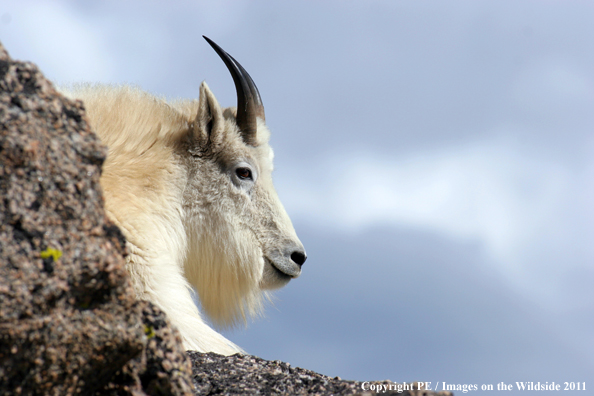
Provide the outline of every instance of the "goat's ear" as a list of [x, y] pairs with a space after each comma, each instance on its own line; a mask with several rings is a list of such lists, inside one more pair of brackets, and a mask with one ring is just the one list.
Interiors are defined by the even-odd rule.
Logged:
[[223, 111], [214, 95], [205, 82], [202, 82], [200, 89], [199, 103], [194, 125], [194, 137], [199, 146], [203, 148], [212, 144], [220, 144], [223, 138], [224, 122]]

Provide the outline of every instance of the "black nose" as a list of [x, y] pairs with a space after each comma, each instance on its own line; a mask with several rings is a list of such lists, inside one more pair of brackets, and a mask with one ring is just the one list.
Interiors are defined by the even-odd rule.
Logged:
[[294, 251], [291, 255], [290, 258], [291, 256], [292, 261], [301, 266], [306, 260], [307, 258], [305, 252], [298, 251]]

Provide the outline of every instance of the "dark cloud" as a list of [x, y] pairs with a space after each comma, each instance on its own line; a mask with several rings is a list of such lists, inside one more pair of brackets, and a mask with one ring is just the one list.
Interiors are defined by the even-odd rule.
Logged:
[[[350, 379], [379, 379], [437, 381], [465, 383], [497, 383], [501, 381], [564, 381], [568, 378], [588, 379], [593, 367], [590, 357], [559, 331], [558, 317], [530, 301], [512, 289], [497, 271], [493, 270], [479, 242], [462, 243], [434, 234], [406, 229], [378, 227], [352, 235], [302, 228], [301, 234], [310, 256], [301, 278], [294, 281], [278, 294], [278, 300], [265, 319], [254, 322], [247, 331], [234, 332], [229, 336], [252, 353]], [[591, 324], [582, 323], [582, 330], [591, 329]]]

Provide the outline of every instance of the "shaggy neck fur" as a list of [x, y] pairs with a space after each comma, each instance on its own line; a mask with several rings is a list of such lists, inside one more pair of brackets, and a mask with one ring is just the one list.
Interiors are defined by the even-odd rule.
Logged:
[[[107, 159], [104, 165], [101, 181], [105, 197], [107, 214], [120, 228], [126, 237], [129, 250], [127, 265], [138, 298], [153, 302], [166, 312], [172, 321], [182, 332], [186, 348], [202, 351], [214, 350], [224, 354], [231, 354], [241, 350], [205, 325], [198, 311], [193, 305], [190, 286], [183, 276], [183, 264], [188, 254], [188, 239], [184, 222], [186, 215], [183, 209], [183, 190], [187, 183], [187, 173], [180, 163], [178, 152], [180, 138], [189, 132], [189, 119], [180, 112], [163, 101], [132, 87], [81, 86], [71, 95], [84, 101], [91, 124], [109, 150]], [[196, 337], [189, 337], [193, 333], [198, 333]]]
[[[264, 123], [258, 119], [256, 146], [246, 145], [236, 125], [234, 109], [222, 110], [207, 85], [202, 83], [199, 101], [167, 102], [134, 88], [106, 86], [80, 86], [66, 95], [83, 100], [91, 125], [109, 150], [101, 179], [108, 215], [121, 229], [127, 239], [128, 248], [127, 265], [138, 298], [153, 302], [163, 310], [180, 331], [187, 349], [232, 354], [241, 350], [207, 325], [193, 302], [192, 288], [196, 289], [203, 309], [215, 323], [221, 326], [230, 326], [260, 312], [262, 305], [263, 290], [282, 286], [300, 273], [300, 265], [291, 261], [291, 254], [296, 249], [304, 252], [288, 217], [273, 188], [271, 175], [273, 154], [268, 144], [269, 132]], [[235, 173], [238, 167], [247, 166], [254, 173], [249, 183], [239, 180]]]

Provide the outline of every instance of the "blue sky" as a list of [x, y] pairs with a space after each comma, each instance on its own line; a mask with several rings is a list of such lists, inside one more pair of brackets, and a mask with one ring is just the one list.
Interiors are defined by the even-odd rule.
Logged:
[[86, 81], [136, 84], [153, 93], [169, 97], [197, 98], [200, 81], [206, 80], [223, 105], [235, 105], [235, 91], [226, 68], [200, 35], [208, 35], [243, 64], [257, 83], [263, 99], [275, 149], [275, 185], [309, 254], [302, 276], [277, 293], [264, 318], [225, 334], [251, 353], [350, 380], [383, 379], [478, 384], [521, 381], [592, 382], [594, 370], [594, 133], [594, 4], [584, 1], [337, 1], [316, 2], [231, 1], [139, 2], [24, 1], [0, 1], [0, 39], [13, 58], [34, 61], [49, 78], [59, 83]]

